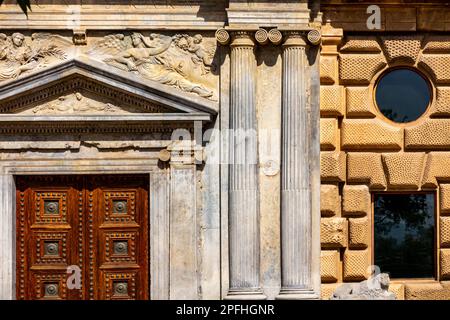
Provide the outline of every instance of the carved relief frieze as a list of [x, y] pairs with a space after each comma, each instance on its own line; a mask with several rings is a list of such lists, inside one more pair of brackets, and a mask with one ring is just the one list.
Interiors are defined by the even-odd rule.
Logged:
[[154, 33], [147, 36], [134, 31], [131, 35], [121, 34], [107, 35], [96, 42], [87, 52], [90, 57], [101, 61], [116, 68], [139, 75], [147, 79], [190, 93], [212, 100], [217, 100], [217, 93], [215, 92], [216, 80], [213, 74], [215, 70], [213, 62], [216, 47], [215, 42], [205, 38], [199, 34], [194, 35], [178, 34], [172, 36]]
[[44, 33], [33, 33], [30, 37], [26, 37], [24, 34], [16, 32], [9, 36], [0, 32], [0, 82], [16, 78], [28, 72], [37, 70], [60, 61], [66, 60], [70, 52], [69, 48], [72, 44], [71, 41], [59, 35]]

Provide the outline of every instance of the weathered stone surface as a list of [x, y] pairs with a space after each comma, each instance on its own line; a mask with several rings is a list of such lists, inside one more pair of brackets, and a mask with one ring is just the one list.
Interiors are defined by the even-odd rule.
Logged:
[[450, 55], [436, 54], [425, 54], [420, 57], [419, 66], [426, 68], [431, 74], [433, 80], [439, 84], [446, 84], [450, 83]]
[[338, 142], [338, 124], [337, 119], [329, 118], [323, 118], [321, 119], [320, 120], [320, 140], [321, 150], [332, 150], [336, 149], [336, 146]]
[[400, 283], [390, 283], [389, 286], [389, 291], [395, 294], [396, 300], [404, 300], [405, 298], [405, 288], [404, 284]]
[[361, 218], [349, 218], [349, 248], [353, 249], [356, 248], [366, 248], [369, 246], [371, 238], [371, 227], [369, 217], [365, 217]]
[[337, 282], [339, 278], [339, 251], [333, 250], [321, 250], [321, 276], [322, 282]]
[[370, 211], [371, 202], [371, 198], [369, 188], [365, 185], [345, 185], [343, 189], [343, 215], [348, 216], [355, 216], [368, 215]]
[[321, 181], [328, 181], [332, 182], [339, 181], [345, 181], [345, 172], [346, 168], [345, 153], [343, 152], [328, 152], [324, 151], [326, 152], [321, 152], [321, 160], [320, 164], [321, 172]]
[[333, 86], [321, 86], [320, 91], [320, 112], [321, 116], [334, 116], [336, 117], [344, 115], [345, 106], [345, 102], [344, 87], [335, 85]]
[[331, 216], [340, 215], [341, 205], [338, 186], [333, 184], [321, 184], [321, 194], [320, 198], [321, 208], [321, 212], [322, 216]]
[[443, 132], [448, 132], [450, 129], [450, 119], [429, 119], [429, 120], [422, 122], [415, 126], [405, 129], [405, 148], [410, 149], [416, 149], [439, 150], [450, 147], [450, 136], [442, 133]]
[[428, 37], [427, 36], [426, 42], [424, 46], [423, 52], [426, 53], [450, 53], [450, 42], [448, 38], [449, 37], [438, 35], [432, 35]]
[[369, 87], [346, 87], [346, 94], [347, 118], [356, 117], [365, 117], [372, 118], [376, 116], [373, 110], [373, 104], [371, 99], [369, 95]]
[[22, 75], [65, 60], [69, 57], [71, 51], [72, 41], [57, 34], [45, 33], [33, 33], [27, 40], [24, 34], [17, 32], [8, 37], [2, 33], [0, 37], [0, 46], [2, 50], [0, 57], [3, 62], [0, 66], [0, 81], [14, 79]]
[[381, 156], [386, 170], [386, 175], [389, 188], [411, 188], [415, 189], [419, 188], [421, 175], [422, 175], [425, 157], [425, 153], [386, 153]]
[[337, 74], [338, 66], [337, 57], [333, 56], [323, 56], [322, 58], [321, 56], [320, 71], [320, 79], [322, 84], [333, 84], [337, 83]]
[[385, 273], [382, 273], [363, 281], [360, 283], [354, 283], [344, 284], [337, 288], [330, 299], [331, 300], [395, 300], [397, 296], [393, 293], [388, 291], [390, 282], [389, 275]]
[[340, 52], [372, 52], [377, 53], [381, 52], [381, 48], [376, 38], [377, 37], [363, 35], [365, 36], [347, 36], [345, 44], [340, 48]]
[[446, 152], [431, 152], [427, 155], [427, 159], [422, 180], [422, 187], [431, 188], [436, 188], [438, 185], [437, 178], [450, 178], [450, 153]]
[[440, 217], [440, 226], [439, 224], [440, 232], [440, 247], [446, 248], [450, 248], [450, 217]]
[[445, 286], [438, 282], [432, 282], [428, 283], [405, 283], [405, 296], [406, 300], [450, 300], [450, 288]]
[[450, 249], [441, 249], [439, 250], [440, 254], [440, 271], [441, 279], [450, 279]]
[[450, 213], [450, 184], [439, 184], [439, 196], [440, 208], [439, 208], [441, 215], [449, 215]]
[[387, 123], [377, 119], [367, 120], [369, 119], [345, 119], [342, 123], [341, 133], [342, 139], [342, 148], [346, 150], [372, 150], [376, 149], [391, 150], [400, 150], [402, 146], [403, 133], [401, 128], [395, 127], [388, 124]]
[[358, 281], [362, 280], [367, 279], [370, 262], [369, 253], [369, 249], [361, 250], [351, 250], [347, 249], [344, 254], [343, 273], [343, 277], [344, 281]]
[[423, 37], [419, 35], [406, 36], [402, 35], [403, 36], [394, 35], [396, 36], [383, 36], [381, 37], [385, 53], [388, 61], [391, 62], [394, 60], [399, 60], [411, 63], [414, 63], [417, 59], [421, 46], [421, 42]]
[[431, 105], [430, 110], [430, 116], [433, 117], [446, 117], [450, 116], [450, 88], [446, 87], [439, 87], [437, 88], [436, 89], [436, 101]]
[[369, 183], [370, 188], [383, 189], [386, 187], [386, 182], [385, 177], [384, 170], [382, 165], [381, 154], [375, 153], [347, 153], [347, 174], [348, 182]]
[[340, 65], [339, 72], [341, 83], [350, 84], [369, 84], [370, 82], [377, 72], [381, 70], [386, 64], [385, 57], [381, 54], [340, 54]]
[[347, 246], [348, 224], [347, 220], [344, 218], [335, 217], [331, 218], [321, 218], [321, 233], [320, 231], [321, 238], [321, 243], [322, 247], [327, 248], [334, 248], [345, 247]]
[[342, 283], [325, 283], [321, 285], [321, 299], [325, 300], [329, 300], [332, 296], [334, 292], [338, 287], [342, 285]]

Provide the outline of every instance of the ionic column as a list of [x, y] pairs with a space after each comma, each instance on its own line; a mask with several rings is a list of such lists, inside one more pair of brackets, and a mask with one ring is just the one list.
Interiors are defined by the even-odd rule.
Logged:
[[281, 244], [282, 282], [280, 295], [276, 298], [283, 299], [312, 299], [319, 298], [313, 287], [312, 258], [313, 239], [312, 232], [312, 221], [310, 159], [310, 146], [309, 142], [311, 138], [309, 119], [308, 94], [309, 94], [307, 77], [308, 73], [307, 66], [306, 43], [301, 34], [297, 32], [287, 32], [283, 46], [283, 82], [282, 105], [282, 138], [281, 193]]
[[265, 299], [260, 287], [259, 219], [257, 148], [257, 135], [255, 90], [256, 62], [252, 33], [244, 31], [233, 31], [231, 35], [231, 62], [230, 105], [229, 173], [229, 253], [230, 257], [229, 280], [230, 288], [226, 299]]

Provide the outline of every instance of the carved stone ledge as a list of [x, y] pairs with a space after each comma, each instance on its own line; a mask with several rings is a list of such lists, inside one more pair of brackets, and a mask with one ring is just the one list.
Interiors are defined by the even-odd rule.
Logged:
[[86, 30], [74, 30], [73, 32], [73, 36], [72, 40], [74, 44], [78, 46], [87, 45], [87, 41]]
[[205, 158], [204, 148], [198, 145], [191, 141], [173, 141], [167, 148], [160, 151], [159, 155], [159, 159], [164, 162], [170, 161], [171, 164], [182, 164], [186, 165], [193, 164], [201, 164], [204, 162]]

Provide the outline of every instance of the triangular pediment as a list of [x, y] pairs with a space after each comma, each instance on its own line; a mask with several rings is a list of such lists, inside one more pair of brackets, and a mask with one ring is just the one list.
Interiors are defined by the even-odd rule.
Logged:
[[177, 119], [188, 120], [196, 119], [200, 115], [202, 119], [208, 119], [217, 113], [217, 103], [182, 93], [165, 86], [135, 78], [129, 74], [124, 74], [119, 70], [110, 70], [87, 59], [75, 59], [53, 67], [33, 73], [21, 78], [2, 83], [0, 87], [0, 117], [21, 116], [25, 117], [34, 116], [42, 117], [49, 116], [74, 116], [85, 117], [103, 115], [118, 117], [123, 116], [136, 116], [142, 114], [149, 120], [153, 114], [157, 120], [159, 115], [173, 115], [177, 115]]

